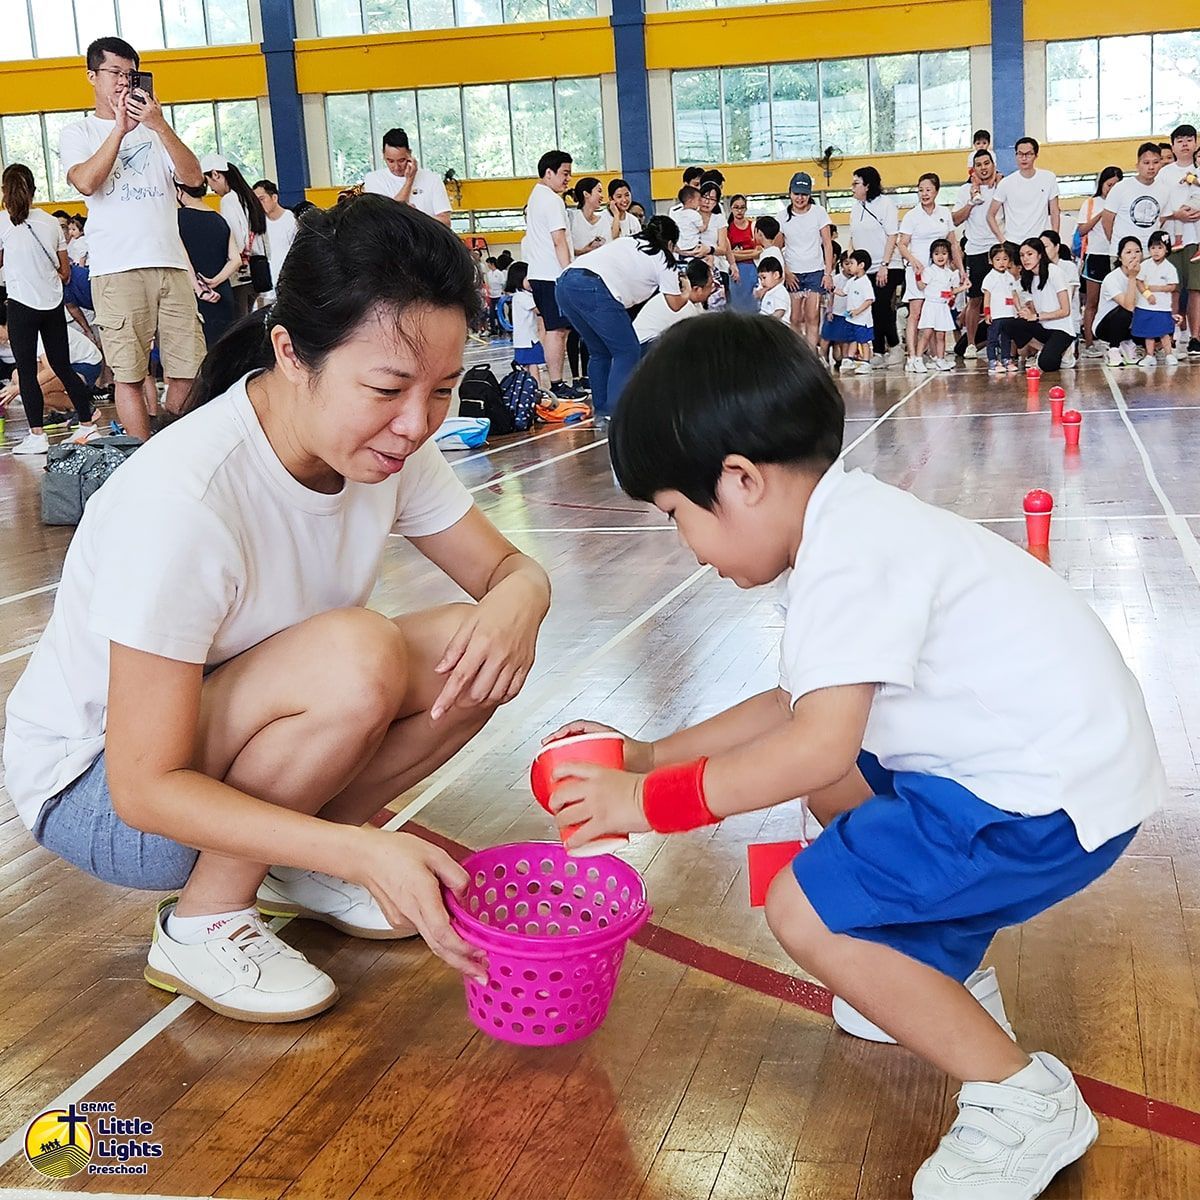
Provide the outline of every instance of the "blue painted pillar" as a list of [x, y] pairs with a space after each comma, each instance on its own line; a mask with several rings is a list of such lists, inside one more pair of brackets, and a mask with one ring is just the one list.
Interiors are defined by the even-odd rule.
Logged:
[[629, 182], [634, 198], [645, 206], [648, 212], [653, 212], [650, 176], [652, 161], [650, 126], [650, 109], [645, 47], [645, 16], [641, 0], [614, 0], [611, 21], [613, 29], [618, 100], [622, 176]]
[[278, 186], [281, 204], [291, 206], [303, 200], [310, 180], [302, 102], [298, 90], [295, 63], [296, 24], [292, 0], [261, 0], [263, 35], [262, 49], [265, 60]]
[[1024, 0], [991, 0], [993, 145], [1000, 170], [1007, 174], [1015, 170], [1014, 144], [1025, 132], [1024, 9]]

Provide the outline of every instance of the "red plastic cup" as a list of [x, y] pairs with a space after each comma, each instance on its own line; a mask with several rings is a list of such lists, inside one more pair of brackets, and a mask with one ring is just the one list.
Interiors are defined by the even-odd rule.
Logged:
[[1041, 369], [1037, 365], [1033, 366], [1027, 367], [1026, 372], [1026, 379], [1036, 380], [1040, 379], [1042, 375]]
[[1049, 403], [1051, 419], [1053, 424], [1058, 424], [1063, 421], [1064, 399], [1054, 397], [1052, 393]]
[[[535, 758], [531, 767], [530, 784], [534, 796], [540, 806], [548, 812], [551, 794], [564, 779], [554, 780], [553, 773], [562, 764], [574, 762], [586, 762], [616, 770], [624, 769], [624, 741], [620, 734], [604, 732], [592, 732], [558, 739], [544, 746]], [[573, 849], [569, 852], [582, 858], [611, 853], [627, 846], [629, 839], [627, 833], [602, 837], [581, 848]], [[563, 844], [580, 826], [569, 826], [559, 830]]]
[[1027, 530], [1027, 543], [1030, 548], [1048, 546], [1051, 515], [1053, 507], [1053, 498], [1049, 493], [1041, 489], [1033, 489], [1024, 497], [1024, 508]]
[[1050, 389], [1048, 394], [1051, 399], [1065, 400], [1065, 390], [1060, 386], [1056, 385]]
[[773, 880], [809, 843], [803, 840], [750, 844], [747, 848], [750, 907], [760, 907], [765, 904], [767, 893]]
[[1079, 444], [1081, 425], [1081, 413], [1076, 410], [1068, 410], [1062, 413], [1062, 420], [1065, 445], [1069, 448], [1076, 448]]

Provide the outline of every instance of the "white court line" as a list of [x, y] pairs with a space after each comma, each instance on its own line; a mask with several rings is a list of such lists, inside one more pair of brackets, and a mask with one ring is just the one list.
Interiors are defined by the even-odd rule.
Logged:
[[839, 461], [844, 458], [922, 389], [939, 376], [932, 374], [915, 386], [868, 426], [866, 430], [845, 447], [839, 456]]
[[1147, 449], [1130, 418], [1129, 410], [1121, 390], [1112, 372], [1106, 364], [1104, 374], [1128, 433], [1140, 458], [1147, 482], [1157, 498], [1184, 557], [1194, 577], [1200, 584], [1200, 544], [1184, 517], [1178, 514], [1159, 481]]
[[0, 598], [0, 606], [54, 590], [59, 586], [57, 580], [56, 582], [22, 592]]
[[28, 645], [0, 654], [0, 665], [13, 661], [26, 656], [31, 655], [37, 644], [36, 641]]

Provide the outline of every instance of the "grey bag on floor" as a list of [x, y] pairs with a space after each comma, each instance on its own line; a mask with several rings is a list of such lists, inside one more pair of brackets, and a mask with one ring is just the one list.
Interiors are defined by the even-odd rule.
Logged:
[[84, 445], [65, 443], [49, 449], [42, 485], [42, 522], [49, 525], [77, 525], [81, 519], [86, 502], [104, 482], [142, 443], [139, 439], [125, 435], [97, 438]]

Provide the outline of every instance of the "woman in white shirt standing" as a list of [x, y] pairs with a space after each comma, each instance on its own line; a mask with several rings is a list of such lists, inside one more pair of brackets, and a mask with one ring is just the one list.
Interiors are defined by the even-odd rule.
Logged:
[[854, 172], [852, 186], [854, 200], [850, 214], [850, 242], [853, 249], [863, 250], [870, 254], [874, 268], [870, 277], [875, 291], [875, 301], [872, 307], [875, 365], [882, 365], [885, 354], [899, 362], [899, 339], [897, 330], [896, 299], [905, 282], [904, 265], [898, 247], [900, 225], [897, 206], [891, 197], [883, 193], [880, 172], [873, 166], [864, 166]]
[[[241, 321], [207, 357], [190, 399], [201, 406], [149, 442], [90, 501], [68, 550], [51, 620], [8, 701], [4, 751], [6, 785], [20, 815], [43, 846], [108, 883], [176, 894], [159, 904], [145, 977], [233, 1018], [270, 1022], [300, 1019], [327, 1009], [339, 997], [335, 980], [275, 935], [259, 913], [313, 918], [365, 939], [422, 936], [440, 958], [480, 979], [484, 964], [450, 927], [441, 889], [461, 890], [468, 877], [443, 851], [412, 835], [375, 828], [367, 820], [454, 755], [525, 682], [550, 597], [543, 569], [508, 542], [476, 507], [431, 440], [451, 404], [469, 324], [480, 311], [473, 264], [465, 247], [444, 225], [384, 197], [364, 196], [303, 221], [278, 283], [276, 304]], [[367, 608], [394, 527], [475, 600], [389, 617]]]
[[791, 325], [815, 348], [819, 345], [821, 301], [833, 286], [832, 222], [824, 208], [812, 201], [813, 180], [807, 172], [796, 172], [790, 182], [788, 203], [779, 215], [779, 222], [786, 286], [792, 297]]
[[249, 263], [252, 256], [266, 257], [266, 217], [261, 201], [235, 164], [218, 154], [205, 154], [199, 162], [212, 191], [220, 198], [220, 212], [227, 222], [242, 253], [243, 269], [232, 281], [235, 317], [240, 318], [251, 310], [257, 293], [252, 283]]
[[1020, 276], [1021, 296], [1019, 300], [1018, 315], [1011, 328], [1012, 343], [1020, 350], [1035, 342], [1041, 348], [1037, 364], [1044, 374], [1060, 370], [1064, 354], [1074, 343], [1074, 329], [1068, 284], [1060, 268], [1051, 263], [1041, 238], [1029, 238], [1020, 245]]
[[952, 215], [948, 209], [937, 204], [940, 182], [939, 175], [930, 172], [921, 175], [918, 182], [918, 205], [906, 213], [899, 227], [900, 252], [907, 265], [904, 299], [908, 307], [906, 334], [908, 357], [906, 369], [916, 370], [919, 326], [924, 293], [918, 285], [918, 279], [930, 264], [930, 248], [935, 241], [945, 239], [951, 246], [953, 267], [965, 278], [965, 271], [959, 240], [955, 237]]
[[1094, 195], [1084, 200], [1078, 214], [1077, 229], [1081, 236], [1081, 274], [1086, 290], [1082, 327], [1085, 346], [1083, 353], [1086, 358], [1103, 356], [1102, 348], [1094, 347], [1093, 325], [1096, 317], [1101, 286], [1113, 267], [1112, 248], [1102, 220], [1108, 195], [1114, 186], [1123, 179], [1123, 172], [1118, 166], [1111, 165], [1104, 168], [1099, 174]]
[[728, 221], [720, 206], [722, 194], [719, 186], [714, 182], [702, 184], [700, 203], [701, 220], [700, 244], [709, 248], [712, 254], [711, 265], [714, 277], [723, 290], [718, 307], [724, 307], [731, 279], [736, 284], [740, 279], [740, 270], [735, 260], [728, 238]]
[[8, 292], [8, 332], [30, 433], [12, 450], [17, 455], [47, 454], [49, 446], [43, 427], [44, 396], [38, 381], [38, 342], [40, 334], [48, 363], [70, 397], [82, 427], [76, 436], [85, 438], [95, 433], [90, 391], [71, 367], [62, 285], [71, 277], [64, 233], [54, 217], [32, 206], [36, 185], [27, 165], [15, 162], [4, 169], [1, 185], [4, 209], [0, 214], [0, 262]]

